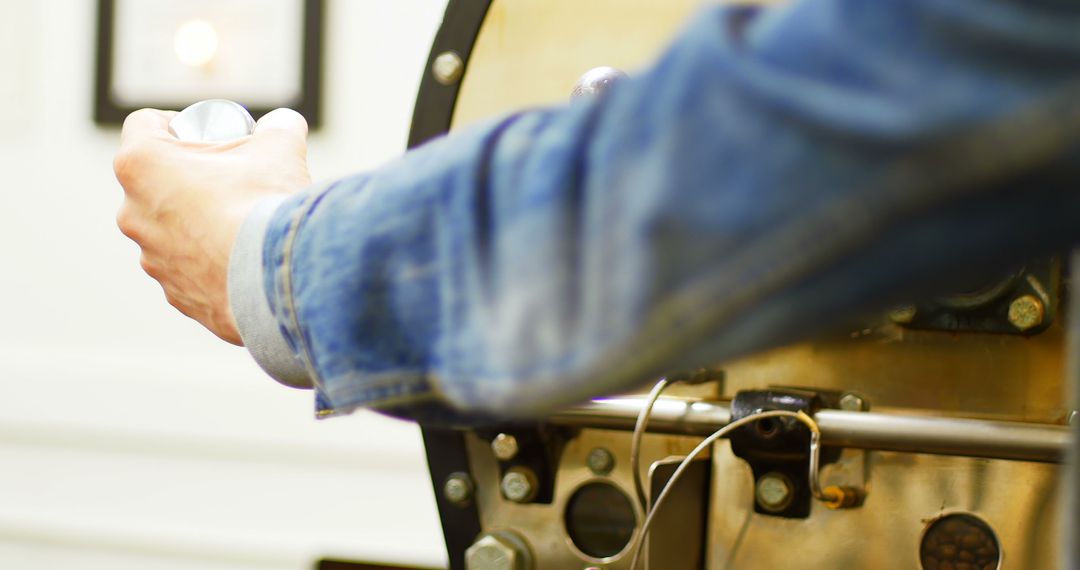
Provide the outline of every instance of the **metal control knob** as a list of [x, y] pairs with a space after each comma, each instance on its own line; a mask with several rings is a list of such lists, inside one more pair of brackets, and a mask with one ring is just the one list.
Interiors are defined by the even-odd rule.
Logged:
[[580, 77], [572, 89], [571, 100], [596, 96], [601, 94], [619, 81], [628, 77], [627, 74], [617, 68], [602, 66], [590, 70]]
[[520, 536], [510, 531], [496, 531], [481, 535], [465, 552], [466, 570], [531, 570], [533, 566], [532, 557], [528, 546]]
[[245, 108], [238, 103], [223, 99], [212, 99], [198, 102], [186, 108], [174, 117], [169, 125], [171, 133], [179, 139], [186, 141], [203, 142], [223, 142], [251, 135], [255, 126], [255, 121]]

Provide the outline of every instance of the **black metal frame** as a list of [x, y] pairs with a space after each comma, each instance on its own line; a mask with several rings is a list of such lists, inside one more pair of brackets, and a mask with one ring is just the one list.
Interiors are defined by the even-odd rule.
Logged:
[[469, 60], [476, 40], [492, 0], [449, 0], [442, 24], [437, 33], [424, 70], [414, 110], [407, 147], [412, 148], [447, 132], [450, 128], [461, 81], [446, 85], [437, 81], [431, 72], [435, 59], [444, 52], [455, 52], [461, 59], [467, 72]]
[[[461, 79], [449, 85], [437, 81], [431, 71], [436, 57], [446, 52], [454, 52], [461, 58], [466, 74], [470, 56], [492, 0], [449, 0], [441, 26], [437, 33], [424, 69], [414, 110], [408, 143], [410, 149], [422, 144], [449, 131], [457, 101]], [[451, 503], [443, 495], [443, 486], [446, 478], [452, 473], [470, 473], [463, 432], [421, 426], [422, 433], [448, 555], [450, 570], [465, 570], [464, 553], [481, 531], [478, 511], [474, 502], [463, 505]]]
[[[299, 101], [282, 101], [281, 105], [291, 107], [303, 115], [312, 129], [318, 128], [321, 118], [322, 44], [325, 4], [324, 0], [304, 0], [303, 48], [301, 85], [302, 93]], [[94, 111], [94, 121], [102, 125], [119, 125], [135, 108], [118, 104], [111, 96], [111, 87], [113, 76], [113, 52], [114, 44], [115, 0], [98, 0], [96, 71]], [[267, 108], [250, 108], [250, 112], [257, 118], [271, 110]], [[164, 107], [154, 101], [145, 101], [140, 107]]]
[[446, 480], [453, 474], [465, 474], [472, 477], [469, 465], [464, 432], [450, 429], [425, 427], [421, 426], [431, 480], [434, 491], [447, 550], [450, 570], [465, 570], [465, 551], [474, 542], [481, 531], [478, 511], [475, 500], [471, 499], [463, 503], [456, 504], [445, 497], [443, 490]]

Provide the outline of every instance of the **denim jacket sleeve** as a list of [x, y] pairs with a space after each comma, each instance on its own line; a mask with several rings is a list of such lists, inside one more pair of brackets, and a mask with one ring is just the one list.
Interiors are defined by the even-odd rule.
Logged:
[[1080, 162], [1080, 4], [998, 0], [807, 0], [761, 13], [742, 26], [742, 11], [718, 6], [701, 11], [653, 66], [596, 100], [514, 114], [429, 143], [381, 169], [290, 198], [273, 212], [262, 248], [266, 298], [292, 352], [313, 376], [320, 408], [333, 413], [364, 407], [418, 411], [440, 403], [460, 412], [519, 416], [537, 414], [599, 394], [628, 390], [664, 371], [714, 363], [823, 332], [857, 316], [1038, 254], [1063, 249], [1080, 237]]

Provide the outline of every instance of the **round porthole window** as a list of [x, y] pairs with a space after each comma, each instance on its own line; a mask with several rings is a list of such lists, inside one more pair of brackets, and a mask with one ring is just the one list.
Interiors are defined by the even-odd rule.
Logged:
[[931, 521], [925, 529], [920, 546], [920, 560], [923, 570], [998, 570], [1001, 562], [1001, 549], [996, 535], [991, 527], [979, 517], [965, 513], [956, 513], [942, 516]]
[[593, 482], [584, 485], [577, 490], [568, 501], [565, 512], [565, 524], [567, 533], [574, 546], [585, 555], [597, 559], [606, 559], [617, 555], [624, 550], [631, 540], [636, 527], [637, 519], [633, 504], [628, 496], [614, 485], [602, 482]]

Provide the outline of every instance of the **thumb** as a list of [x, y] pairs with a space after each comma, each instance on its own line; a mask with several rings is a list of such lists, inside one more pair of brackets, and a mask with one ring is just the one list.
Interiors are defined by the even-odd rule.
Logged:
[[306, 139], [308, 132], [308, 126], [304, 117], [294, 110], [285, 108], [280, 108], [263, 115], [256, 124], [253, 134], [254, 139], [273, 139], [287, 141], [302, 146], [306, 145]]

